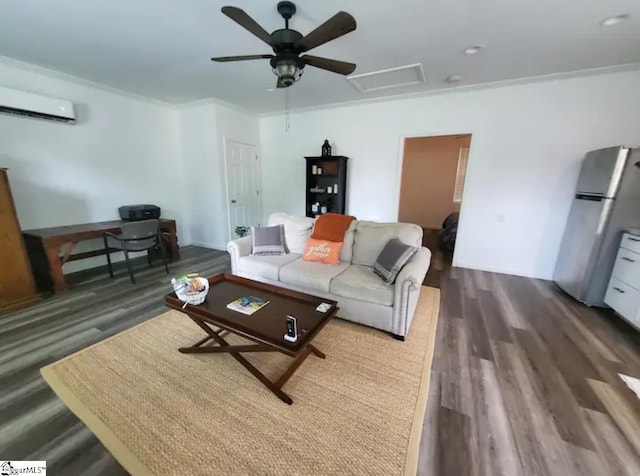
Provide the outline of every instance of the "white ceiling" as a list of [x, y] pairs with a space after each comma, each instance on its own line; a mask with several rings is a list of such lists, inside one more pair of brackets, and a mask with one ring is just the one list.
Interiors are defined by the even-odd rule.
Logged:
[[[342, 76], [307, 66], [302, 80], [290, 89], [292, 109], [449, 87], [444, 78], [456, 73], [463, 77], [458, 86], [640, 62], [640, 1], [632, 0], [300, 0], [290, 27], [306, 34], [341, 9], [355, 16], [358, 30], [313, 50], [310, 54], [357, 63], [356, 74], [421, 62], [427, 83], [361, 94]], [[244, 9], [269, 32], [284, 26], [277, 12], [275, 0], [0, 0], [0, 54], [166, 102], [179, 103], [213, 97], [260, 112], [280, 111], [283, 107], [282, 91], [265, 92], [276, 84], [267, 60], [233, 63], [211, 63], [210, 56], [270, 53], [269, 47], [219, 12], [222, 5], [230, 4]], [[612, 27], [601, 27], [598, 23], [606, 17], [624, 13], [632, 15], [629, 20]], [[479, 55], [463, 55], [465, 46], [486, 45]]]

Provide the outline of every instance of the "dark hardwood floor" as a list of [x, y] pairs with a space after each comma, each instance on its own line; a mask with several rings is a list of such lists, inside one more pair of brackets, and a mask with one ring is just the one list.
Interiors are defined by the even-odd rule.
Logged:
[[[437, 235], [426, 233], [425, 240], [432, 249], [435, 259], [424, 283], [441, 288], [441, 306], [428, 406], [425, 417], [419, 464], [419, 475], [640, 475], [640, 402], [618, 377], [618, 372], [640, 379], [640, 335], [609, 312], [586, 308], [563, 295], [549, 282], [450, 267], [450, 259], [438, 247]], [[0, 457], [6, 459], [47, 459], [50, 475], [117, 475], [126, 473], [76, 417], [66, 409], [39, 376], [38, 368], [163, 312], [162, 295], [169, 289], [168, 279], [159, 262], [149, 270], [142, 261], [136, 266], [138, 285], [132, 286], [123, 267], [112, 281], [104, 270], [90, 271], [73, 277], [71, 290], [48, 299], [29, 309], [0, 317]], [[182, 248], [182, 261], [170, 265], [171, 275], [193, 270], [212, 275], [230, 269], [227, 254], [195, 247]]]
[[442, 276], [446, 276], [452, 265], [453, 253], [444, 249], [440, 237], [441, 229], [435, 229], [423, 228], [423, 241], [422, 245], [430, 249], [432, 253], [430, 268], [423, 283], [424, 285], [439, 288], [440, 286], [440, 280]]
[[38, 369], [65, 356], [160, 314], [166, 310], [162, 298], [171, 288], [169, 283], [170, 277], [189, 272], [198, 272], [209, 275], [227, 271], [231, 267], [227, 253], [194, 247], [181, 248], [181, 261], [169, 264], [170, 275], [165, 274], [161, 261], [157, 260], [152, 268], [147, 268], [146, 258], [137, 259], [134, 267], [138, 285], [132, 285], [122, 262], [115, 265], [116, 278], [110, 279], [106, 268], [78, 273], [69, 278], [70, 290], [43, 300], [33, 307], [11, 314], [0, 316], [0, 457], [4, 460], [47, 460], [48, 475], [118, 475], [126, 473], [93, 435], [66, 407], [55, 395], [40, 376]]
[[451, 255], [443, 251], [433, 230], [425, 230], [425, 245], [432, 249], [434, 262], [424, 284], [441, 288], [441, 304], [428, 406], [423, 429], [418, 474], [423, 475], [640, 475], [640, 401], [617, 374], [640, 378], [640, 334], [611, 312], [581, 305], [563, 293], [551, 282], [451, 267]]

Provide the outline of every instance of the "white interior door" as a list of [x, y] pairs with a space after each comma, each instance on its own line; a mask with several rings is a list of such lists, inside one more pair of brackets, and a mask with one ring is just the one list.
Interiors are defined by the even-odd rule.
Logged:
[[232, 141], [226, 139], [225, 152], [227, 183], [227, 197], [229, 224], [229, 235], [232, 240], [236, 238], [235, 230], [236, 226], [258, 226], [260, 219], [260, 207], [259, 164], [255, 146]]

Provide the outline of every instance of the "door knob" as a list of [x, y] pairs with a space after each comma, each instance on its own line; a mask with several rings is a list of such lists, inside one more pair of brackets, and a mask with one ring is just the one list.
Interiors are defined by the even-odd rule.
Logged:
[[235, 202], [237, 201], [232, 199], [231, 202], [233, 204], [237, 203]]

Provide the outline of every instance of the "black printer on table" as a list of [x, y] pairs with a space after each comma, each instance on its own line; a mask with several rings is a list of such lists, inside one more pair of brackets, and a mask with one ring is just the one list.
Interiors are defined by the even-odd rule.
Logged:
[[135, 221], [151, 219], [159, 219], [161, 214], [161, 208], [155, 205], [147, 204], [140, 204], [138, 205], [130, 205], [122, 206], [118, 209], [120, 217], [123, 221]]

